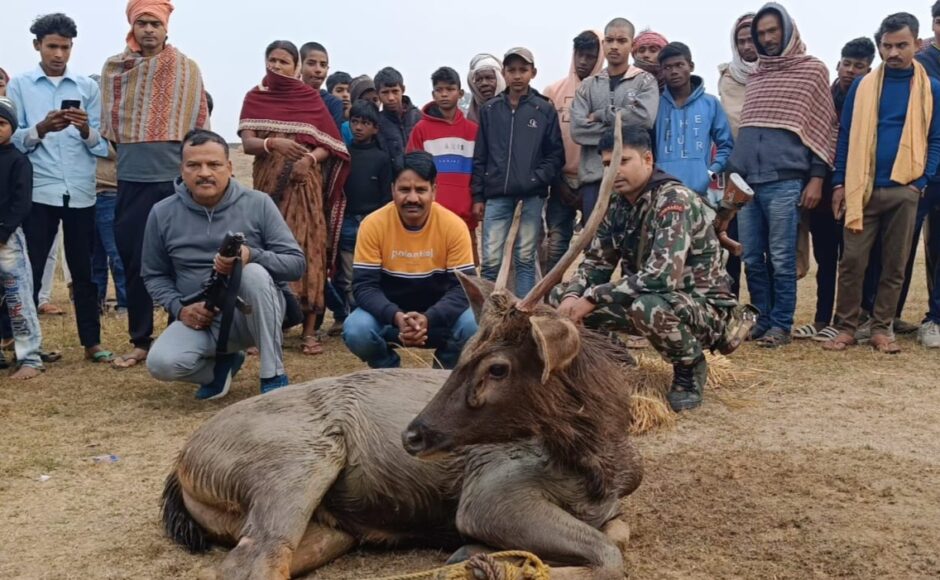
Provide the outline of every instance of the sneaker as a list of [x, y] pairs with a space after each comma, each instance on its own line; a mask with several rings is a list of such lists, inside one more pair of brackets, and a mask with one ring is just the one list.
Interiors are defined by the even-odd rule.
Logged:
[[704, 355], [691, 365], [674, 365], [674, 378], [667, 399], [673, 411], [679, 412], [696, 408], [701, 405], [704, 387], [707, 381], [707, 365]]
[[230, 389], [232, 380], [239, 371], [245, 359], [244, 352], [237, 352], [217, 356], [214, 368], [214, 377], [211, 382], [200, 386], [195, 395], [196, 399], [201, 400], [212, 400], [221, 398], [227, 395]]
[[921, 325], [918, 331], [918, 342], [926, 348], [940, 348], [940, 324], [929, 320]]
[[260, 382], [260, 392], [264, 394], [289, 385], [289, 380], [288, 375], [282, 374], [269, 378], [262, 378]]
[[903, 335], [912, 334], [919, 331], [920, 325], [909, 323], [899, 318], [895, 318], [893, 322], [893, 329], [895, 334], [899, 335]]

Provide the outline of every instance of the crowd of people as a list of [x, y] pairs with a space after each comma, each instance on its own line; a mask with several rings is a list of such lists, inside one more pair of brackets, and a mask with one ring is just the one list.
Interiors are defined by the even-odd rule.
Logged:
[[[227, 142], [209, 129], [212, 101], [195, 62], [166, 41], [173, 6], [169, 0], [129, 0], [126, 49], [106, 60], [99, 75], [83, 76], [68, 66], [78, 26], [65, 14], [42, 15], [31, 26], [40, 65], [12, 78], [0, 71], [0, 270], [6, 307], [0, 328], [16, 347], [16, 380], [36, 377], [58, 354], [43, 350], [38, 310], [51, 285], [59, 243], [64, 250], [79, 335], [87, 360], [125, 368], [144, 363], [157, 379], [196, 383], [201, 400], [224, 396], [250, 348], [261, 357], [261, 392], [289, 384], [282, 353], [283, 329], [302, 324], [302, 353], [320, 355], [324, 313], [331, 310], [334, 323], [323, 334], [342, 337], [349, 350], [374, 369], [399, 366], [398, 346], [435, 348], [435, 364], [451, 369], [478, 326], [457, 274], [497, 279], [505, 255], [512, 254], [511, 289], [522, 298], [558, 263], [594, 210], [613, 153], [616, 118], [621, 120], [623, 155], [613, 186], [615, 194], [574, 276], [556, 287], [549, 298], [561, 314], [597, 330], [628, 335], [623, 348], [649, 344], [675, 366], [669, 401], [677, 411], [697, 407], [707, 374], [704, 350], [732, 351], [744, 337], [770, 349], [808, 338], [835, 352], [866, 340], [880, 353], [898, 353], [897, 334], [916, 332], [923, 347], [940, 349], [940, 186], [934, 181], [940, 158], [940, 1], [932, 6], [933, 39], [921, 41], [918, 18], [902, 12], [884, 18], [873, 37], [847, 41], [831, 84], [827, 64], [808, 54], [795, 21], [784, 6], [772, 2], [732, 22], [730, 62], [721, 66], [717, 97], [706, 92], [689, 45], [615, 17], [599, 32], [584, 30], [572, 39], [570, 73], [540, 92], [534, 87], [536, 56], [524, 46], [472, 57], [466, 77], [445, 65], [429, 76], [433, 100], [419, 109], [407, 95], [401, 72], [385, 66], [372, 77], [331, 71], [330, 54], [320, 42], [273, 41], [259, 58], [261, 82], [245, 95], [237, 128], [244, 153], [254, 158], [251, 188], [234, 180]], [[712, 222], [732, 172], [755, 192], [728, 230], [744, 247], [740, 260], [721, 247]], [[110, 270], [133, 348], [118, 357], [101, 345], [100, 323]], [[900, 320], [913, 276], [913, 259], [925, 229], [929, 312], [917, 325]], [[815, 320], [794, 329], [798, 278], [807, 273], [810, 252], [818, 265]], [[195, 299], [213, 271], [241, 282], [222, 305]], [[228, 231], [246, 234], [236, 258], [216, 253]], [[168, 328], [154, 341], [154, 302], [170, 314]], [[742, 266], [754, 312], [738, 304]], [[519, 226], [511, 253], [505, 251], [514, 218]]]

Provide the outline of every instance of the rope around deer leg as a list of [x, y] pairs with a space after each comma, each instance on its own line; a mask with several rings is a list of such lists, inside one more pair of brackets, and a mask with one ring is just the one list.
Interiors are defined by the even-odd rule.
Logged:
[[372, 580], [550, 580], [550, 568], [535, 555], [524, 551], [504, 551], [491, 554], [478, 554], [463, 562], [422, 572], [392, 576]]

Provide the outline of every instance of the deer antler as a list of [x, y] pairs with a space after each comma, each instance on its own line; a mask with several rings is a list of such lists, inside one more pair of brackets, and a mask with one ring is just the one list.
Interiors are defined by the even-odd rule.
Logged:
[[524, 298], [516, 303], [516, 309], [525, 312], [530, 312], [555, 285], [562, 281], [563, 275], [574, 262], [578, 256], [591, 241], [606, 214], [622, 157], [622, 135], [621, 114], [618, 110], [614, 123], [615, 140], [610, 165], [605, 170], [596, 204], [587, 223], [576, 242], [570, 245], [567, 251], [551, 270], [540, 280]]
[[511, 224], [505, 244], [500, 269], [494, 287], [494, 291], [499, 290], [504, 290], [508, 283], [512, 256], [516, 239], [520, 225], [522, 209], [524, 200], [520, 199], [516, 204]]

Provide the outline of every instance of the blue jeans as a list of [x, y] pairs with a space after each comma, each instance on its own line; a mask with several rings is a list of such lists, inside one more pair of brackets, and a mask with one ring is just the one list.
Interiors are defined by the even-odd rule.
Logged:
[[33, 285], [32, 270], [26, 249], [26, 241], [22, 228], [17, 228], [8, 240], [0, 241], [0, 280], [3, 286], [3, 293], [5, 305], [8, 312], [15, 344], [15, 351], [18, 362], [23, 365], [41, 369], [43, 365], [40, 356], [42, 337], [36, 306], [33, 296]]
[[743, 261], [752, 304], [761, 311], [757, 327], [763, 329], [776, 328], [789, 333], [792, 327], [796, 301], [797, 280], [796, 275], [796, 256], [800, 201], [803, 185], [802, 180], [783, 180], [754, 186], [755, 198], [738, 213], [740, 239], [744, 247]]
[[94, 242], [92, 262], [92, 279], [98, 289], [98, 302], [103, 305], [106, 299], [108, 283], [108, 273], [109, 267], [115, 282], [117, 308], [126, 308], [127, 302], [124, 268], [118, 252], [114, 234], [114, 218], [117, 199], [115, 195], [99, 194], [96, 200], [96, 236]]
[[588, 184], [583, 184], [579, 190], [581, 195], [582, 202], [581, 213], [581, 224], [586, 225], [595, 206], [598, 200], [600, 189], [600, 181]]
[[[520, 297], [526, 295], [535, 285], [537, 250], [542, 224], [542, 213], [545, 203], [544, 197], [524, 197], [521, 219], [512, 259], [515, 270], [515, 294]], [[495, 282], [501, 265], [503, 254], [514, 212], [517, 199], [510, 197], [497, 197], [486, 201], [483, 225], [483, 236], [482, 277]]]
[[574, 231], [577, 209], [562, 202], [558, 195], [552, 195], [547, 199], [545, 214], [547, 245], [547, 252], [545, 264], [545, 272], [550, 271], [569, 248]]
[[[372, 315], [361, 308], [356, 308], [346, 320], [343, 329], [343, 339], [350, 351], [372, 368], [396, 368], [400, 366], [400, 358], [389, 343], [399, 343], [399, 329], [392, 325], [382, 325]], [[435, 355], [442, 368], [450, 369], [455, 366], [465, 343], [477, 330], [477, 324], [472, 312], [469, 308], [461, 315], [450, 329], [429, 329], [428, 347], [436, 348]]]

